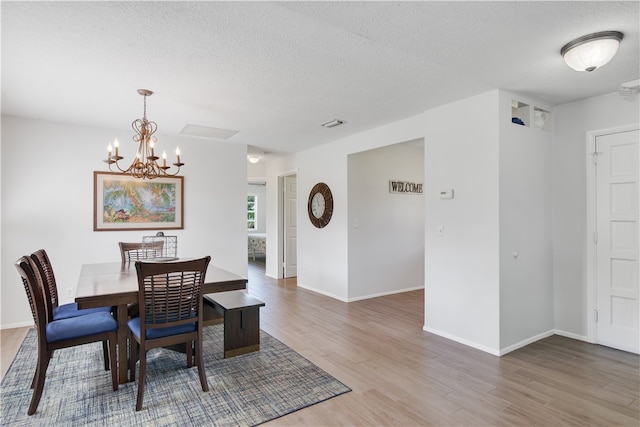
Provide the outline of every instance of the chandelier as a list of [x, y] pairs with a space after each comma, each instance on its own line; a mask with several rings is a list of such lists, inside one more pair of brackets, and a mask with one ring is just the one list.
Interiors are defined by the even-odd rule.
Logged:
[[[138, 89], [138, 93], [144, 97], [144, 109], [142, 119], [137, 119], [132, 122], [132, 127], [136, 133], [132, 139], [139, 144], [134, 161], [127, 169], [122, 169], [118, 162], [125, 157], [119, 156], [119, 141], [115, 139], [113, 145], [108, 144], [108, 158], [103, 161], [109, 165], [109, 170], [112, 170], [113, 163], [121, 173], [132, 175], [137, 178], [148, 179], [153, 179], [159, 177], [173, 176], [177, 175], [180, 169], [185, 164], [180, 162], [180, 150], [176, 147], [176, 154], [177, 160], [173, 165], [177, 167], [176, 173], [168, 173], [169, 166], [167, 166], [166, 151], [162, 152], [162, 165], [158, 164], [159, 157], [155, 155], [155, 147], [156, 137], [152, 135], [157, 131], [157, 123], [147, 120], [146, 113], [146, 101], [147, 97], [153, 95], [152, 91], [145, 89]], [[112, 152], [115, 147], [115, 153]]]

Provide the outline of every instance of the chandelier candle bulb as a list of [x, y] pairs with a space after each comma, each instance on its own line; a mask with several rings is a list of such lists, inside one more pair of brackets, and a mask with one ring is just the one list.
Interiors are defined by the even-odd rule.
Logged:
[[166, 160], [167, 154], [166, 156], [166, 151], [163, 151], [162, 155], [163, 161], [163, 167], [166, 167]]
[[177, 164], [180, 164], [180, 152], [179, 147], [176, 148]]
[[115, 152], [115, 156], [118, 156], [119, 154], [119, 142], [116, 137], [116, 139], [114, 141]]

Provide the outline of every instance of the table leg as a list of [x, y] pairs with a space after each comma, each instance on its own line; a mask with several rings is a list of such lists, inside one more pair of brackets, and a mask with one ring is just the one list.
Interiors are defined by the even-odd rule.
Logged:
[[225, 310], [224, 315], [224, 357], [228, 358], [247, 353], [260, 350], [259, 307], [247, 307], [240, 310]]
[[128, 334], [128, 324], [127, 326], [128, 315], [127, 304], [117, 306], [117, 315], [118, 329], [117, 333], [118, 355], [118, 376], [119, 384], [126, 384], [128, 381], [128, 344], [127, 340]]

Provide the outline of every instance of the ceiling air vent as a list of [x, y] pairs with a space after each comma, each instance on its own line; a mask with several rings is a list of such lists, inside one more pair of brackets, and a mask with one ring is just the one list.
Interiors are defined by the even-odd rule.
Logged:
[[327, 128], [332, 128], [343, 124], [346, 122], [336, 119], [335, 119], [320, 125]]

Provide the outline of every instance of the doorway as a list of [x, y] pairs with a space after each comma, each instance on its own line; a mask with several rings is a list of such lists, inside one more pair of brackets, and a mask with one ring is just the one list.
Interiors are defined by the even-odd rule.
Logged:
[[[417, 139], [350, 154], [347, 159], [348, 223], [348, 300], [352, 301], [422, 289], [425, 282], [425, 200], [422, 190], [424, 179], [424, 139]], [[420, 190], [412, 191], [397, 191], [398, 183]]]
[[281, 236], [279, 236], [282, 243], [282, 264], [281, 262], [282, 269], [280, 275], [281, 278], [289, 278], [297, 276], [297, 174], [291, 174], [280, 177], [280, 184], [282, 191], [278, 193], [283, 197], [280, 204], [282, 208]]
[[594, 312], [592, 324], [594, 342], [607, 346], [636, 353], [640, 353], [640, 336], [639, 315], [640, 311], [639, 212], [640, 187], [639, 183], [640, 145], [640, 131], [635, 129], [615, 132], [602, 132], [593, 136], [592, 149], [594, 178], [591, 192], [594, 196], [593, 211], [593, 274], [594, 281], [593, 292]]
[[262, 180], [251, 180], [248, 182], [247, 201], [247, 216], [248, 250], [249, 262], [258, 263], [265, 267], [267, 254], [266, 247], [266, 181]]

